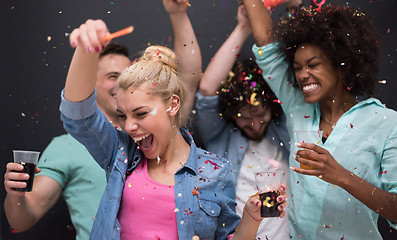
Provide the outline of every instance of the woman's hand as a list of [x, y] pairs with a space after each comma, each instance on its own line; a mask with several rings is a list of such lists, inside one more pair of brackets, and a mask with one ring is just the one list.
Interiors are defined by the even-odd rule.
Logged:
[[244, 5], [240, 5], [238, 9], [237, 15], [238, 25], [239, 26], [244, 29], [245, 29], [251, 33], [251, 29], [249, 21], [247, 17], [247, 13], [245, 9]]
[[346, 177], [350, 175], [350, 172], [341, 166], [333, 157], [327, 150], [315, 144], [311, 143], [297, 143], [297, 146], [302, 149], [297, 151], [294, 157], [296, 161], [314, 168], [311, 170], [307, 170], [299, 168], [293, 167], [290, 169], [301, 174], [316, 176], [329, 183], [334, 184], [340, 186], [343, 181]]
[[[261, 208], [262, 204], [259, 198], [258, 194], [255, 195], [249, 198], [244, 207], [244, 211], [246, 211], [250, 216], [252, 218], [257, 221], [260, 221], [264, 219], [261, 216]], [[277, 208], [280, 213], [280, 218], [282, 218], [286, 215], [285, 209], [287, 205], [287, 196], [286, 191], [285, 193], [286, 188], [285, 184], [281, 184], [280, 191], [280, 195], [278, 196], [276, 200], [279, 204], [278, 208]]]
[[190, 1], [186, 0], [163, 0], [163, 4], [165, 9], [169, 14], [180, 13], [186, 12], [187, 8], [187, 3]]
[[[11, 162], [7, 164], [6, 168], [6, 172], [4, 176], [4, 186], [7, 193], [16, 196], [22, 196], [26, 193], [24, 192], [16, 191], [15, 188], [24, 188], [28, 185], [25, 181], [29, 179], [29, 175], [30, 174], [21, 172], [24, 168], [21, 164], [17, 163]], [[41, 171], [40, 169], [36, 167], [35, 170], [36, 175], [37, 173]]]
[[103, 39], [106, 35], [110, 34], [106, 25], [102, 20], [93, 20], [89, 19], [83, 24], [80, 27], [73, 30], [69, 38], [71, 46], [74, 48], [78, 46], [82, 47], [87, 53], [91, 53], [95, 51], [98, 53], [102, 51], [102, 49], [110, 42]]

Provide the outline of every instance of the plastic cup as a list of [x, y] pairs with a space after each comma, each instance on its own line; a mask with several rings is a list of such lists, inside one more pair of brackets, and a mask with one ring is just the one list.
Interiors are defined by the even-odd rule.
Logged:
[[[315, 131], [296, 131], [294, 132], [298, 143], [313, 143], [318, 145], [321, 144], [322, 141], [323, 131], [317, 130], [313, 130]], [[313, 170], [313, 168], [312, 167], [301, 163], [300, 166], [300, 168], [308, 170]]]
[[34, 177], [35, 173], [35, 169], [37, 164], [40, 152], [33, 151], [17, 150], [13, 150], [14, 159], [14, 163], [18, 163], [22, 165], [23, 165], [24, 168], [21, 172], [30, 174], [29, 175], [29, 179], [28, 180], [24, 180], [22, 181], [27, 183], [27, 186], [24, 188], [15, 188], [16, 191], [27, 192], [33, 191], [32, 190]]
[[280, 194], [280, 189], [282, 180], [284, 173], [283, 171], [268, 171], [264, 172], [255, 172], [255, 179], [256, 185], [262, 205], [261, 208], [261, 217], [267, 218], [270, 217], [279, 217], [280, 213], [277, 208], [278, 208], [279, 204], [276, 199]]

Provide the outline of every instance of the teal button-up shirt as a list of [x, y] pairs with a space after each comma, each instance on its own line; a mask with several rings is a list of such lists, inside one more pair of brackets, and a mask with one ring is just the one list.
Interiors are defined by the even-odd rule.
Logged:
[[[334, 158], [345, 168], [371, 184], [388, 192], [397, 193], [397, 112], [383, 106], [379, 100], [370, 98], [358, 103], [348, 111], [343, 114], [325, 143], [320, 145], [331, 153]], [[377, 227], [378, 214], [370, 209], [342, 188], [328, 183], [316, 177], [304, 175], [291, 171], [289, 175], [289, 186], [291, 193], [288, 199], [289, 207], [288, 211], [291, 239], [382, 239]], [[291, 153], [289, 159], [290, 167], [299, 167], [299, 163], [293, 159], [293, 154], [299, 149], [294, 145], [297, 141], [293, 132], [299, 130], [319, 130], [320, 116], [320, 109], [318, 103], [310, 104], [305, 103], [303, 96], [299, 89], [293, 86], [294, 74], [291, 70], [285, 56], [278, 51], [278, 43], [272, 43], [260, 48], [254, 45], [253, 49], [258, 65], [262, 68], [264, 78], [282, 103], [283, 109], [287, 118], [287, 125], [291, 140]], [[391, 224], [395, 229], [396, 225]]]

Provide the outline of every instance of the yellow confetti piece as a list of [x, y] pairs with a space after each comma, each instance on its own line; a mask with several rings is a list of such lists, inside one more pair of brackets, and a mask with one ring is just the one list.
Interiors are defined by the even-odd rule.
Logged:
[[131, 186], [131, 183], [128, 183], [128, 187], [131, 188], [132, 184]]
[[255, 106], [259, 105], [260, 102], [255, 99], [257, 98], [255, 98], [257, 94], [256, 93], [252, 93], [251, 98], [250, 96], [250, 101], [251, 105]]
[[261, 57], [263, 55], [263, 51], [264, 50], [260, 49], [259, 48], [258, 53]]
[[47, 40], [48, 42], [51, 41], [52, 37], [51, 36], [47, 36]]

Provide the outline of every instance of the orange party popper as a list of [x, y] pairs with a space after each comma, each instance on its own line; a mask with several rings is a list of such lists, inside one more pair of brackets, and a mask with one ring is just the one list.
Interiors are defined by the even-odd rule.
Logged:
[[131, 33], [134, 29], [133, 25], [128, 27], [121, 30], [105, 36], [104, 39], [105, 41], [109, 41], [114, 38], [120, 37], [127, 34]]

